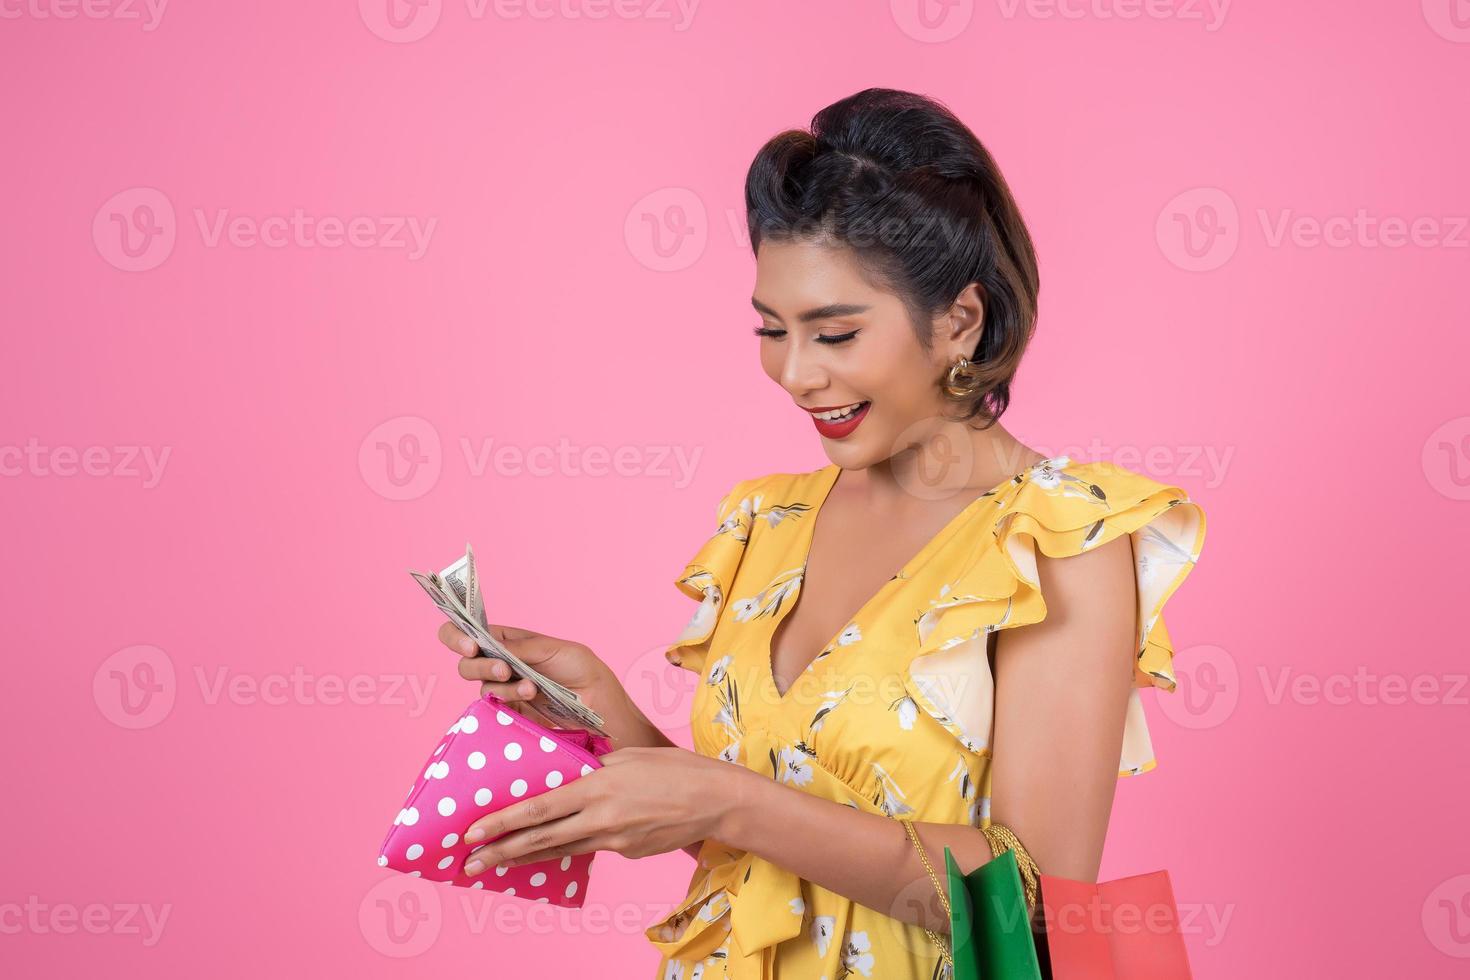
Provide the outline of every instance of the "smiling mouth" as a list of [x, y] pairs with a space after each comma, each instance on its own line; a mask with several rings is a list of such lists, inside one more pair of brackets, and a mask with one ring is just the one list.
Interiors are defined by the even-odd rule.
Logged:
[[861, 423], [868, 412], [871, 403], [866, 400], [846, 405], [832, 406], [815, 409], [807, 409], [819, 434], [828, 439], [842, 439], [850, 435]]

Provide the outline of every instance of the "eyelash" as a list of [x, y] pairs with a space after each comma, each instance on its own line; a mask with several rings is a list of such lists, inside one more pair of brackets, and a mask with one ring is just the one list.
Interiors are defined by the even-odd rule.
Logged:
[[[854, 330], [845, 334], [837, 335], [819, 335], [815, 338], [816, 342], [832, 345], [845, 343], [853, 339], [859, 331]], [[759, 336], [767, 336], [777, 338], [785, 336], [786, 331], [782, 329], [759, 326], [752, 331]]]

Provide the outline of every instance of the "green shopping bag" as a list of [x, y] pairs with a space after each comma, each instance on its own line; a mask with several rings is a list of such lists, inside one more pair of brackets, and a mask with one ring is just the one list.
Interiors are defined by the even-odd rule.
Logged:
[[1009, 849], [966, 875], [962, 874], [949, 848], [944, 848], [949, 901], [954, 980], [1043, 980], [1015, 853]]

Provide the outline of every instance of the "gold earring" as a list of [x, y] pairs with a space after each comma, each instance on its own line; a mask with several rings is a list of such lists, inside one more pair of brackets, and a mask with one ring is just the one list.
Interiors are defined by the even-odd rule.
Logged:
[[965, 398], [974, 394], [977, 386], [977, 379], [971, 378], [964, 381], [960, 381], [960, 376], [968, 374], [971, 367], [971, 361], [962, 354], [951, 366], [947, 373], [944, 388], [946, 393], [955, 398]]

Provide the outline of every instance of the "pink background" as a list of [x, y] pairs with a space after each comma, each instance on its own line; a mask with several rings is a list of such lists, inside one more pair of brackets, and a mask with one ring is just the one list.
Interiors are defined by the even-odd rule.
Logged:
[[[446, 565], [470, 539], [483, 555], [494, 617], [591, 643], [682, 741], [676, 674], [658, 656], [693, 611], [671, 580], [712, 529], [715, 504], [737, 478], [826, 463], [811, 426], [759, 370], [749, 300], [753, 263], [741, 235], [743, 171], [765, 137], [870, 84], [918, 90], [948, 102], [995, 152], [1035, 234], [1043, 268], [1042, 320], [1005, 423], [1039, 450], [1118, 462], [1184, 488], [1206, 508], [1210, 530], [1199, 568], [1168, 606], [1183, 688], [1170, 704], [1145, 693], [1160, 768], [1120, 783], [1103, 875], [1171, 870], [1198, 976], [1462, 977], [1470, 960], [1470, 881], [1462, 755], [1467, 733], [1463, 599], [1470, 493], [1466, 185], [1470, 12], [1464, 3], [1193, 5], [827, 2], [670, 4], [493, 6], [431, 0], [393, 29], [383, 1], [170, 3], [155, 22], [144, 5], [16, 0], [0, 19], [4, 285], [0, 446], [7, 677], [0, 690], [5, 800], [0, 852], [0, 961], [30, 975], [304, 975], [651, 976], [656, 957], [641, 932], [682, 896], [692, 863], [682, 852], [636, 862], [601, 854], [581, 914], [438, 888], [414, 899], [373, 858], [416, 765], [473, 694], [432, 636], [440, 618], [404, 572]], [[270, 248], [248, 230], [297, 209], [328, 227]], [[542, 453], [569, 447], [534, 474], [477, 454], [486, 444]], [[430, 232], [425, 250], [393, 246], [392, 224], [408, 215]], [[127, 251], [114, 216], [138, 222]], [[328, 246], [357, 217], [356, 243]]]

